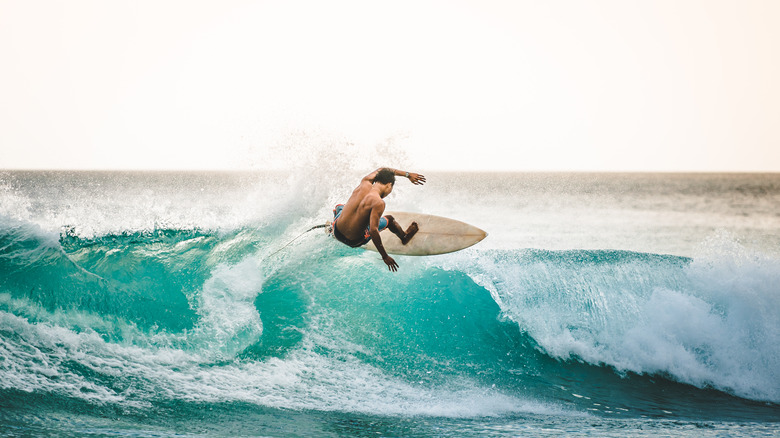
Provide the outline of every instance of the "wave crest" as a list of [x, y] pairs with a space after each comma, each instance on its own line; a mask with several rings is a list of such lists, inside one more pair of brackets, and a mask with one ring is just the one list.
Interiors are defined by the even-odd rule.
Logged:
[[780, 366], [780, 322], [775, 316], [780, 313], [780, 260], [764, 255], [746, 256], [743, 248], [736, 245], [731, 250], [695, 259], [619, 251], [495, 251], [484, 253], [475, 264], [459, 266], [494, 295], [504, 314], [532, 337], [546, 353], [560, 360], [578, 359], [594, 365], [607, 365], [621, 372], [661, 375], [700, 387], [711, 387], [745, 398], [775, 402], [780, 401], [780, 386], [776, 377]]

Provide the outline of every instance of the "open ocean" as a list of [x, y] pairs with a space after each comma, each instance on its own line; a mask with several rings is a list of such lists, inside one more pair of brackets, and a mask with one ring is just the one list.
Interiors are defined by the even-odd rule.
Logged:
[[780, 174], [425, 173], [429, 183], [415, 187], [401, 177], [388, 201], [388, 211], [417, 211], [455, 218], [485, 229], [490, 235], [476, 246], [453, 254], [429, 257], [396, 257], [400, 271], [391, 274], [376, 253], [346, 247], [316, 229], [276, 252], [307, 229], [331, 219], [333, 204], [344, 202], [364, 173], [311, 169], [281, 173], [48, 172], [0, 171], [0, 436], [358, 436], [490, 436], [739, 437], [780, 436]]

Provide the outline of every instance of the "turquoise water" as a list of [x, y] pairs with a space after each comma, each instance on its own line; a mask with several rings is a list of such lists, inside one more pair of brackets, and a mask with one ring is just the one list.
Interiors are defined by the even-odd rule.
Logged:
[[390, 273], [375, 253], [348, 248], [315, 230], [276, 252], [311, 226], [326, 220], [333, 205], [349, 193], [353, 175], [311, 185], [310, 175], [134, 173], [3, 172], [0, 181], [0, 435], [261, 436], [771, 436], [780, 435], [780, 245], [780, 175], [616, 175], [604, 174], [430, 175], [424, 188], [399, 187], [388, 201], [391, 209], [428, 212], [463, 219], [490, 232], [488, 239], [462, 252], [429, 258], [398, 257], [400, 272]]

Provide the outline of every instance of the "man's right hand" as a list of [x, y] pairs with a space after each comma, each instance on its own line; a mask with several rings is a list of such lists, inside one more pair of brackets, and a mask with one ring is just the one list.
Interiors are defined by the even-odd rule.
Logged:
[[393, 258], [388, 255], [384, 257], [383, 256], [383, 260], [387, 265], [390, 270], [390, 271], [395, 272], [398, 270], [398, 265]]

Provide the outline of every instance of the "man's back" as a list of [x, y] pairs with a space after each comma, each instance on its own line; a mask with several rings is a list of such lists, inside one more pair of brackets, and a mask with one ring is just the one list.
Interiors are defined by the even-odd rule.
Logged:
[[364, 230], [368, 227], [372, 209], [381, 207], [380, 216], [383, 211], [385, 203], [381, 198], [378, 192], [372, 190], [373, 185], [370, 180], [363, 179], [359, 185], [353, 192], [344, 207], [338, 222], [339, 231], [345, 236], [350, 239], [358, 239], [364, 236]]

